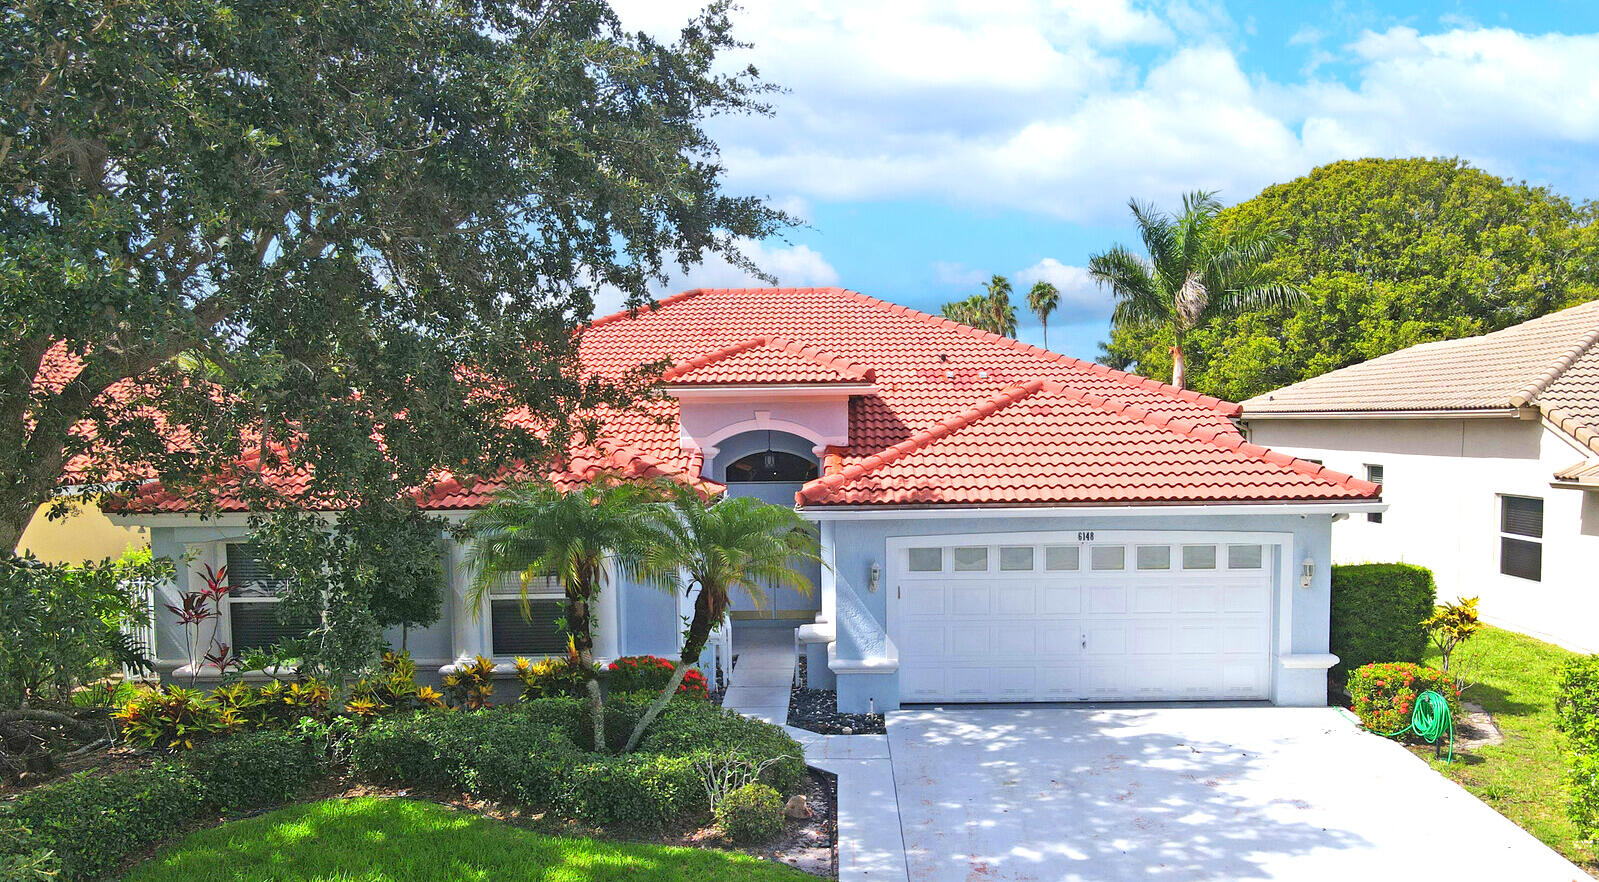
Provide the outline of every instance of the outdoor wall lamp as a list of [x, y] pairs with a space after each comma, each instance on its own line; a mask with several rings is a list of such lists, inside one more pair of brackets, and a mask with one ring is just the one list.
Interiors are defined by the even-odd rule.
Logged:
[[868, 591], [874, 593], [878, 592], [881, 573], [881, 568], [879, 563], [874, 561], [869, 568], [868, 583]]
[[1300, 587], [1307, 588], [1311, 586], [1315, 568], [1313, 559], [1308, 555], [1302, 562], [1301, 569]]

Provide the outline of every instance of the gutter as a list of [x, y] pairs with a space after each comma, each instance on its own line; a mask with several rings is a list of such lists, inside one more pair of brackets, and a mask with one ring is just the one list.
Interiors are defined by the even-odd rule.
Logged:
[[1385, 512], [1390, 505], [1379, 500], [1356, 500], [1344, 502], [1209, 504], [1143, 504], [1070, 506], [1054, 505], [1022, 506], [960, 506], [938, 505], [896, 506], [828, 506], [816, 508], [796, 508], [797, 513], [811, 522], [852, 520], [983, 518], [1054, 516], [1096, 517], [1101, 518], [1198, 515], [1209, 516], [1240, 515], [1329, 515]]
[[1536, 408], [1505, 407], [1488, 409], [1478, 408], [1392, 410], [1374, 411], [1318, 411], [1314, 410], [1253, 412], [1246, 410], [1235, 419], [1244, 422], [1280, 419], [1284, 420], [1333, 419], [1351, 420], [1358, 419], [1378, 420], [1383, 419], [1435, 419], [1488, 418], [1530, 419], [1539, 417]]

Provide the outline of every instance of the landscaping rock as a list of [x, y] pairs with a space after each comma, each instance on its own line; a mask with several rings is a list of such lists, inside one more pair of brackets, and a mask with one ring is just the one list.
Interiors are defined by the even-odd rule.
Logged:
[[796, 820], [808, 819], [814, 815], [808, 804], [805, 796], [797, 793], [787, 801], [784, 811], [785, 817]]
[[[886, 730], [883, 714], [844, 714], [837, 711], [836, 691], [792, 687], [789, 705], [788, 725], [822, 734], [848, 735], [861, 734], [885, 734]], [[800, 658], [798, 672], [798, 682], [806, 683], [806, 659]]]

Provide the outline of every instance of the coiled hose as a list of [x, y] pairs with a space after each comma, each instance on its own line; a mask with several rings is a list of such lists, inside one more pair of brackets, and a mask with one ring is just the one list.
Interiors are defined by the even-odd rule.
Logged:
[[1448, 755], [1446, 762], [1453, 763], [1453, 726], [1452, 715], [1445, 697], [1435, 690], [1426, 690], [1417, 696], [1409, 725], [1395, 732], [1382, 734], [1386, 737], [1395, 737], [1410, 733], [1418, 735], [1428, 743], [1436, 745], [1447, 733], [1448, 740]]

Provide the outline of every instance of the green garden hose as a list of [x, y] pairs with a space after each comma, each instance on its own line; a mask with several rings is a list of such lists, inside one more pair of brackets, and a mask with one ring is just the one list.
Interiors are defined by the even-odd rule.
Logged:
[[1395, 732], [1382, 734], [1386, 737], [1395, 737], [1410, 733], [1418, 735], [1428, 743], [1436, 745], [1447, 733], [1449, 746], [1446, 762], [1453, 763], [1453, 726], [1452, 715], [1445, 697], [1435, 690], [1426, 690], [1417, 696], [1409, 725]]

